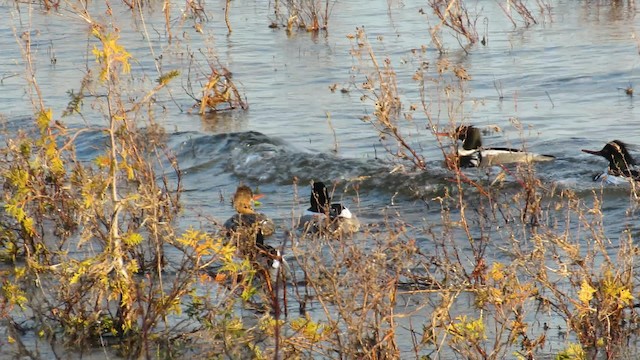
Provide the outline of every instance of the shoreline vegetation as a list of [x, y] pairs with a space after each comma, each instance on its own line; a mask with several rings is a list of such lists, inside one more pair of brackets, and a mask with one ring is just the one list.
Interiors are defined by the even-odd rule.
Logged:
[[[180, 227], [183, 187], [181, 166], [166, 143], [167, 133], [156, 119], [167, 111], [155, 98], [183, 90], [193, 101], [192, 113], [246, 111], [252, 101], [211, 49], [193, 53], [185, 70], [162, 70], [157, 58], [144, 59], [157, 74], [153, 87], [136, 89], [132, 62], [138, 62], [120, 42], [121, 31], [146, 32], [142, 8], [152, 7], [166, 16], [163, 33], [168, 45], [189, 48], [175, 30], [189, 22], [196, 34], [208, 23], [208, 3], [193, 0], [183, 4], [128, 1], [105, 3], [104, 13], [92, 14], [86, 3], [44, 0], [34, 3], [14, 2], [15, 10], [49, 16], [62, 12], [90, 25], [90, 46], [84, 78], [71, 95], [66, 111], [55, 115], [41, 91], [31, 31], [15, 31], [33, 112], [33, 125], [5, 135], [0, 152], [0, 176], [3, 181], [0, 254], [3, 263], [0, 290], [0, 353], [23, 359], [83, 357], [104, 352], [105, 358], [229, 358], [282, 359], [321, 358], [346, 359], [453, 358], [476, 359], [621, 359], [637, 357], [638, 311], [637, 234], [625, 229], [616, 240], [607, 237], [603, 220], [604, 188], [584, 197], [540, 180], [533, 163], [508, 168], [492, 181], [471, 179], [452, 161], [448, 185], [440, 196], [429, 200], [439, 211], [439, 223], [409, 224], [390, 210], [383, 222], [338, 239], [286, 230], [280, 250], [287, 260], [265, 287], [265, 272], [240, 255], [223, 233]], [[437, 129], [462, 124], [467, 82], [473, 76], [446, 56], [451, 43], [469, 53], [490, 42], [486, 20], [466, 1], [427, 0], [421, 14], [429, 25], [431, 44], [415, 50], [420, 62], [412, 79], [420, 88], [420, 104], [404, 104], [393, 62], [377, 53], [363, 27], [351, 33], [352, 76], [339, 91], [357, 93], [370, 112], [362, 118], [378, 136], [392, 168], [406, 173], [427, 170], [427, 160], [412, 140], [420, 120], [447, 157], [455, 140], [436, 136]], [[265, 26], [288, 33], [330, 31], [335, 1], [275, 1], [270, 3], [272, 17]], [[552, 16], [551, 1], [497, 1], [512, 26], [527, 29]], [[106, 141], [93, 159], [78, 159], [76, 139], [88, 131], [98, 131]], [[120, 29], [110, 17], [130, 15], [139, 25], [134, 29]], [[490, 243], [500, 241], [506, 261], [496, 261], [486, 252]], [[418, 231], [433, 243], [429, 253], [420, 248], [408, 230]], [[229, 17], [237, 3], [227, 0], [224, 4], [225, 26], [232, 35], [234, 26]], [[66, 118], [98, 119], [84, 128], [66, 127]], [[548, 344], [551, 331], [564, 334], [564, 347], [550, 349]], [[637, 207], [637, 188], [630, 187], [629, 213]], [[595, 6], [634, 6], [632, 1], [606, 1]], [[527, 125], [512, 119], [524, 139]], [[173, 6], [183, 6], [179, 20], [172, 17]], [[440, 54], [434, 64], [426, 55], [434, 51]], [[185, 71], [189, 82], [176, 84]]]

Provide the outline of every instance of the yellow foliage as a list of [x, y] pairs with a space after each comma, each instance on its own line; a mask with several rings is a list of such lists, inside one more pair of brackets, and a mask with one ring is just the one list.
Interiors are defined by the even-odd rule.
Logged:
[[138, 262], [134, 259], [127, 264], [126, 269], [128, 273], [133, 274], [138, 272], [139, 270], [139, 266]]
[[478, 318], [477, 320], [468, 320], [466, 315], [456, 317], [456, 322], [447, 326], [447, 332], [453, 336], [451, 341], [455, 344], [456, 343], [466, 342], [473, 343], [477, 343], [487, 338], [486, 336], [484, 324], [482, 318]]
[[113, 69], [120, 67], [123, 74], [126, 74], [130, 72], [130, 67], [129, 60], [131, 56], [118, 42], [119, 38], [117, 35], [109, 34], [103, 34], [98, 27], [94, 27], [92, 31], [93, 35], [100, 40], [102, 46], [102, 50], [95, 45], [92, 52], [96, 58], [96, 62], [100, 63], [102, 66], [99, 77], [100, 81], [106, 81], [110, 76]]
[[23, 311], [28, 300], [25, 293], [20, 288], [20, 287], [15, 284], [5, 280], [0, 288], [3, 296], [9, 304], [16, 305], [20, 307]]
[[290, 325], [293, 331], [299, 332], [308, 340], [313, 343], [318, 342], [322, 340], [326, 332], [326, 328], [321, 324], [315, 322], [308, 317], [301, 317], [291, 321]]
[[64, 163], [60, 157], [59, 152], [57, 146], [55, 142], [51, 141], [46, 147], [45, 154], [49, 162], [49, 165], [52, 172], [57, 175], [61, 175], [65, 172]]
[[586, 353], [580, 344], [571, 343], [564, 351], [560, 353], [556, 356], [556, 360], [586, 360]]
[[259, 326], [260, 330], [261, 330], [270, 336], [274, 336], [275, 334], [275, 330], [276, 326], [283, 326], [285, 322], [284, 320], [277, 320], [272, 316], [267, 314], [260, 319]]
[[183, 245], [191, 247], [195, 247], [198, 243], [203, 237], [205, 235], [201, 232], [193, 229], [187, 229], [185, 233], [183, 233], [178, 239], [177, 237], [177, 241]]
[[161, 300], [162, 304], [166, 307], [169, 312], [180, 315], [182, 313], [181, 302], [179, 297], [163, 297]]
[[34, 223], [33, 219], [27, 216], [27, 214], [22, 207], [12, 202], [7, 202], [4, 206], [6, 213], [11, 216], [19, 222], [28, 233], [32, 236], [35, 234], [35, 230]]
[[622, 289], [620, 292], [619, 300], [625, 305], [630, 305], [633, 300], [634, 300], [634, 296], [631, 293], [629, 289]]
[[15, 267], [14, 270], [14, 274], [17, 280], [25, 276], [26, 274], [26, 267], [22, 267], [24, 266], [20, 267]]
[[16, 187], [18, 194], [23, 194], [29, 191], [27, 187], [29, 179], [29, 175], [27, 171], [23, 169], [18, 168], [14, 168], [8, 172], [7, 176], [9, 179], [12, 185]]
[[45, 134], [47, 129], [49, 128], [49, 125], [53, 116], [51, 108], [46, 110], [41, 110], [38, 115], [36, 119], [36, 123], [41, 134]]
[[133, 232], [127, 232], [122, 239], [125, 244], [132, 247], [140, 244], [143, 240], [143, 238], [141, 234]]
[[583, 280], [578, 296], [579, 300], [583, 302], [584, 304], [588, 305], [589, 303], [593, 298], [593, 296], [596, 291], [596, 289], [591, 286], [587, 281], [588, 280]]
[[100, 168], [107, 168], [111, 166], [111, 159], [109, 156], [103, 155], [99, 155], [101, 156], [97, 156], [94, 160], [94, 163]]
[[243, 329], [244, 325], [240, 319], [234, 317], [234, 318], [226, 323], [226, 329], [230, 331], [240, 331]]
[[30, 236], [34, 236], [36, 234], [34, 222], [33, 218], [29, 217], [25, 217], [23, 221], [21, 223], [24, 229]]
[[626, 306], [630, 304], [634, 298], [627, 286], [621, 283], [619, 276], [614, 276], [609, 270], [605, 274], [605, 278], [602, 283], [603, 283], [602, 288], [605, 295], [607, 299], [611, 299], [622, 306]]
[[160, 78], [157, 79], [157, 82], [161, 85], [165, 85], [174, 78], [178, 76], [181, 73], [177, 70], [172, 70], [167, 73], [163, 74]]
[[489, 275], [495, 282], [503, 280], [505, 276], [504, 273], [504, 265], [501, 263], [496, 263], [498, 262], [494, 263], [490, 271], [489, 270]]
[[203, 232], [191, 229], [188, 229], [184, 234], [177, 239], [178, 242], [186, 246], [193, 248], [199, 256], [208, 256], [213, 254], [217, 255], [225, 262], [232, 262], [236, 249], [233, 245], [223, 243], [222, 239], [213, 239], [210, 235]]
[[489, 288], [488, 290], [490, 298], [491, 303], [495, 305], [499, 305], [501, 304], [506, 300], [503, 298], [503, 294], [501, 290], [496, 288]]

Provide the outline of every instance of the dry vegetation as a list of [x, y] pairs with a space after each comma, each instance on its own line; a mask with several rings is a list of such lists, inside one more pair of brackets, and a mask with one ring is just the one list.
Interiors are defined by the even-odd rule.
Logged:
[[[267, 289], [259, 272], [248, 260], [236, 256], [235, 248], [218, 235], [195, 229], [180, 231], [181, 177], [180, 165], [164, 144], [164, 130], [153, 121], [159, 106], [152, 100], [178, 76], [177, 71], [158, 75], [157, 86], [132, 98], [124, 80], [130, 70], [130, 54], [120, 45], [116, 30], [92, 20], [94, 66], [71, 100], [66, 116], [81, 115], [87, 103], [104, 115], [100, 127], [70, 130], [45, 105], [38, 88], [28, 33], [20, 41], [34, 107], [34, 129], [7, 136], [0, 152], [0, 177], [4, 185], [0, 251], [5, 264], [0, 291], [0, 321], [6, 333], [0, 345], [18, 358], [41, 358], [40, 350], [22, 341], [25, 332], [36, 334], [58, 358], [100, 347], [126, 358], [295, 358], [388, 359], [404, 358], [533, 359], [552, 353], [558, 359], [633, 358], [628, 347], [636, 340], [638, 279], [634, 262], [640, 251], [630, 230], [622, 233], [619, 239], [608, 239], [602, 219], [603, 194], [595, 192], [587, 198], [541, 183], [532, 165], [509, 170], [515, 181], [474, 181], [453, 165], [450, 185], [430, 201], [438, 206], [438, 223], [410, 224], [390, 210], [384, 221], [353, 238], [307, 241], [292, 231], [284, 245], [290, 252], [290, 266], [281, 270]], [[398, 93], [397, 79], [390, 59], [379, 59], [362, 28], [352, 38], [357, 69], [351, 82], [373, 110], [364, 120], [370, 123], [393, 161], [422, 171], [427, 165], [411, 139], [417, 128], [416, 113], [428, 120], [422, 129], [459, 124], [468, 75], [442, 57], [434, 67], [421, 60], [414, 79], [421, 90], [422, 104], [403, 104]], [[247, 108], [228, 70], [213, 60], [206, 70], [196, 69], [187, 88], [200, 112]], [[275, 23], [311, 31], [327, 28], [332, 1], [274, 2]], [[476, 21], [462, 1], [431, 1], [429, 10], [440, 21], [431, 34], [439, 50], [444, 49], [436, 34], [445, 26], [474, 45], [478, 40]], [[81, 133], [96, 131], [104, 136], [104, 151], [89, 162], [77, 160], [75, 141]], [[564, 348], [548, 350], [551, 323], [566, 333]], [[528, 26], [536, 22], [522, 1], [508, 2]], [[188, 7], [198, 22], [203, 15], [193, 2]], [[288, 313], [292, 301], [300, 305], [298, 312]], [[45, 10], [62, 5], [44, 1]], [[496, 250], [508, 261], [496, 261]], [[434, 113], [435, 102], [446, 111]], [[143, 5], [125, 2], [130, 8]]]

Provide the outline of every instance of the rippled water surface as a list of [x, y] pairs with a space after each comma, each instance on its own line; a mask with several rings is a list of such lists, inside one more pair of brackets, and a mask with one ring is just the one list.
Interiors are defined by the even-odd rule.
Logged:
[[[463, 66], [471, 79], [462, 83], [464, 104], [460, 105], [460, 92], [447, 102], [446, 92], [427, 80], [425, 87], [431, 120], [438, 128], [447, 129], [451, 121], [498, 127], [503, 131], [486, 133], [484, 141], [486, 145], [521, 146], [558, 157], [556, 161], [536, 166], [543, 182], [573, 189], [586, 198], [600, 186], [590, 180], [595, 173], [606, 168], [606, 160], [580, 152], [582, 148], [599, 149], [613, 138], [640, 145], [636, 97], [626, 95], [623, 89], [637, 84], [640, 47], [635, 4], [600, 1], [550, 1], [550, 10], [543, 13], [534, 6], [537, 25], [514, 27], [495, 1], [478, 1], [467, 7], [478, 14], [478, 31], [488, 42], [463, 49], [445, 29], [446, 52], [441, 54], [434, 48], [429, 31], [438, 22], [420, 11], [428, 12], [428, 1], [360, 0], [332, 2], [328, 31], [313, 33], [269, 28], [274, 16], [268, 3], [263, 1], [233, 0], [230, 15], [233, 32], [228, 35], [224, 20], [224, 1], [207, 2], [202, 32], [194, 31], [195, 20], [179, 18], [185, 3], [172, 3], [173, 44], [167, 43], [164, 16], [158, 4], [152, 2], [137, 16], [114, 4], [123, 45], [139, 60], [132, 62], [131, 91], [153, 88], [158, 70], [181, 69], [181, 74], [157, 100], [166, 109], [154, 119], [167, 129], [169, 144], [184, 171], [185, 211], [181, 226], [202, 225], [210, 230], [233, 213], [229, 200], [239, 182], [247, 183], [267, 194], [260, 208], [284, 227], [306, 207], [310, 180], [322, 180], [336, 185], [336, 198], [342, 198], [366, 225], [380, 223], [388, 212], [395, 212], [417, 227], [439, 221], [439, 208], [435, 200], [449, 184], [450, 173], [442, 165], [443, 154], [420, 103], [420, 84], [411, 77], [424, 63], [434, 70], [444, 58], [451, 64], [445, 75], [454, 84], [451, 68]], [[4, 1], [0, 7], [6, 18], [0, 23], [0, 90], [0, 116], [11, 131], [28, 125], [34, 109], [26, 85], [23, 58], [17, 37], [30, 32], [37, 81], [46, 105], [58, 119], [69, 103], [68, 91], [77, 90], [87, 70], [94, 67], [90, 26], [69, 5], [47, 12], [37, 6]], [[379, 61], [388, 57], [396, 72], [399, 91], [405, 111], [414, 103], [413, 121], [402, 124], [411, 144], [427, 161], [426, 171], [415, 171], [407, 162], [403, 171], [393, 171], [397, 164], [382, 148], [377, 131], [362, 118], [372, 114], [372, 101], [362, 101], [358, 88], [364, 80], [358, 61], [351, 53], [356, 27], [363, 27]], [[197, 93], [214, 56], [233, 73], [233, 79], [249, 104], [249, 110], [198, 116], [188, 92], [190, 84]], [[628, 212], [629, 192], [624, 189], [605, 189], [607, 234], [615, 241], [625, 227], [637, 228], [637, 215]], [[79, 156], [91, 159], [100, 149], [104, 136], [98, 130], [78, 137]], [[89, 116], [63, 118], [70, 127], [105, 125], [98, 109]], [[94, 16], [104, 20], [104, 3], [94, 2], [87, 5]], [[419, 242], [427, 252], [431, 246], [425, 235], [415, 232]], [[469, 177], [483, 177], [482, 172], [471, 171]], [[188, 72], [192, 57], [196, 65]]]

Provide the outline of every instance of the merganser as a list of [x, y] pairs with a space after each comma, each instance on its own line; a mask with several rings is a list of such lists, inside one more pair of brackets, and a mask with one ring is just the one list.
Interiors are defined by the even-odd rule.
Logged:
[[254, 210], [254, 201], [260, 196], [255, 196], [250, 188], [245, 185], [239, 185], [235, 193], [233, 200], [233, 207], [237, 212], [224, 223], [224, 227], [227, 231], [227, 236], [231, 237], [236, 242], [239, 252], [242, 256], [247, 256], [251, 259], [254, 259], [257, 252], [257, 243], [258, 233], [262, 238], [272, 235], [275, 231], [275, 223], [265, 215]]
[[233, 206], [236, 211], [236, 213], [224, 223], [224, 227], [229, 231], [234, 232], [240, 230], [245, 230], [249, 228], [260, 229], [264, 237], [267, 237], [271, 235], [275, 232], [275, 223], [265, 215], [261, 213], [257, 213], [254, 209], [254, 203], [261, 195], [254, 195], [251, 189], [245, 185], [239, 185], [235, 193], [233, 200]]
[[555, 156], [549, 155], [544, 155], [528, 152], [518, 149], [498, 147], [488, 148], [482, 147], [481, 130], [471, 125], [462, 125], [455, 128], [453, 134], [449, 133], [435, 133], [439, 136], [455, 136], [458, 140], [463, 142], [462, 149], [458, 148], [456, 156], [458, 163], [460, 167], [482, 167], [494, 165], [513, 163], [520, 163], [538, 161], [551, 161], [555, 159]]
[[631, 180], [640, 181], [640, 171], [634, 168], [636, 162], [627, 149], [627, 144], [619, 140], [613, 140], [605, 145], [601, 150], [597, 151], [583, 149], [582, 151], [586, 153], [601, 156], [608, 160], [609, 164], [606, 170], [602, 173], [596, 174], [593, 178], [594, 181], [602, 181], [609, 184], [616, 184], [627, 183]]
[[300, 222], [301, 226], [308, 230], [318, 231], [322, 232], [325, 228], [333, 235], [339, 235], [353, 233], [358, 231], [360, 227], [360, 223], [355, 215], [351, 213], [347, 207], [339, 203], [331, 203], [331, 199], [328, 194], [327, 188], [323, 182], [314, 182], [310, 196], [310, 206], [301, 217]]

